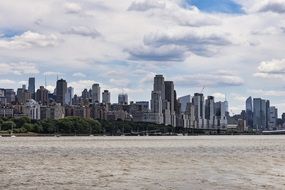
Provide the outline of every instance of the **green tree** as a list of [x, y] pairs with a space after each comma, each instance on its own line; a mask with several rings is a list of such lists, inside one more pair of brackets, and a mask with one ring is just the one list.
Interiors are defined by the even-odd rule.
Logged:
[[13, 121], [4, 121], [2, 124], [2, 130], [6, 131], [14, 129], [16, 125]]
[[19, 118], [13, 118], [12, 121], [15, 122], [16, 126], [16, 128], [20, 128], [24, 126], [24, 124], [29, 123], [31, 123], [31, 119], [27, 117], [21, 117]]
[[21, 128], [22, 128], [26, 129], [27, 132], [31, 132], [34, 131], [34, 124], [29, 123], [25, 123]]

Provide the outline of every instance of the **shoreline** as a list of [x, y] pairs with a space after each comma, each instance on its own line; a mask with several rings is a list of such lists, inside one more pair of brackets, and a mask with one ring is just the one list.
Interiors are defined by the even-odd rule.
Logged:
[[[266, 136], [271, 135], [276, 136], [285, 135], [285, 134], [253, 134], [249, 133], [237, 134], [184, 134], [186, 135], [180, 134], [161, 135], [97, 135], [79, 134], [74, 135], [66, 134], [48, 134], [28, 133], [30, 134], [25, 133], [21, 133], [17, 134], [12, 134], [16, 137], [148, 137], [167, 137], [176, 136], [174, 137], [182, 136], [186, 137], [187, 136]], [[7, 137], [11, 137], [11, 135], [9, 134], [1, 134], [0, 132], [0, 137], [4, 137], [3, 138]]]

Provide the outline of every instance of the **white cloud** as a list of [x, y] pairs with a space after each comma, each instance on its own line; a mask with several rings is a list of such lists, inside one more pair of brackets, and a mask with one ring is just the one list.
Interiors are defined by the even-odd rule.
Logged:
[[57, 45], [59, 41], [58, 37], [54, 34], [50, 34], [46, 35], [34, 32], [28, 31], [20, 35], [9, 38], [8, 39], [4, 38], [0, 39], [0, 48], [17, 49], [23, 49], [35, 47], [50, 47], [55, 46]]
[[3, 85], [12, 85], [16, 83], [15, 81], [7, 79], [0, 79], [0, 84]]
[[44, 72], [44, 75], [47, 76], [63, 76], [64, 74], [65, 73], [51, 71]]
[[75, 73], [71, 76], [75, 77], [79, 77], [84, 78], [87, 76], [83, 73], [79, 72]]
[[238, 93], [230, 93], [230, 95], [229, 95], [231, 99], [235, 101], [244, 103], [246, 100], [248, 98], [243, 95]]
[[111, 78], [109, 81], [112, 86], [121, 87], [128, 87], [130, 84], [130, 80], [126, 79], [117, 79]]
[[17, 62], [19, 63], [0, 63], [0, 74], [4, 75], [7, 74], [24, 75], [32, 74], [32, 75], [40, 73], [39, 72], [39, 70], [35, 64], [31, 63], [21, 62]]
[[224, 101], [226, 97], [226, 95], [220, 92], [216, 92], [211, 95], [215, 97], [215, 101]]
[[136, 1], [132, 2], [132, 3], [128, 9], [128, 10], [133, 11], [145, 11], [156, 8], [161, 9], [165, 8], [166, 4], [165, 5], [165, 1], [157, 0], [159, 1], [148, 0], [144, 0], [146, 1]]
[[203, 56], [207, 57], [216, 55], [221, 48], [232, 45], [234, 43], [226, 36], [230, 34], [217, 33], [210, 31], [205, 32], [197, 30], [182, 29], [180, 30], [172, 30], [160, 32], [152, 33], [144, 36], [143, 45], [138, 47], [132, 48], [128, 51], [133, 59], [144, 60], [167, 61], [182, 61], [186, 59], [187, 55], [194, 54], [199, 56]]
[[49, 85], [48, 84], [45, 88], [50, 92], [53, 93], [55, 89], [55, 86]]
[[257, 69], [258, 69], [258, 72], [253, 74], [253, 76], [261, 78], [274, 79], [284, 79], [285, 71], [285, 59], [277, 60], [278, 59], [274, 59], [270, 61], [265, 61], [261, 62]]
[[257, 6], [257, 11], [262, 12], [268, 12], [268, 11], [272, 12], [281, 13], [285, 13], [285, 1], [283, 0], [264, 0], [260, 2], [259, 6]]
[[263, 62], [259, 65], [258, 70], [259, 72], [264, 73], [274, 73], [276, 74], [285, 73], [285, 59], [279, 60], [274, 59], [274, 60], [266, 62], [266, 61]]
[[93, 84], [97, 83], [99, 83], [93, 80], [78, 80], [80, 81], [76, 81], [68, 82], [68, 86], [72, 86], [74, 88], [75, 94], [80, 95], [81, 95], [82, 91], [86, 88], [86, 89], [90, 89], [91, 88]]
[[176, 77], [172, 77], [171, 80], [176, 82], [174, 83], [181, 86], [194, 86], [199, 87], [203, 86], [210, 87], [216, 87], [220, 86], [224, 87], [229, 86], [240, 86], [244, 84], [244, 83], [243, 79], [238, 76], [230, 75], [222, 75], [213, 73], [211, 74], [199, 74], [185, 75], [181, 75]]
[[254, 89], [250, 90], [250, 92], [260, 96], [260, 95], [270, 97], [284, 97], [285, 95], [285, 91], [275, 90], [267, 90], [257, 89]]
[[67, 31], [64, 33], [69, 34], [78, 35], [85, 36], [93, 38], [95, 38], [99, 36], [100, 36], [100, 34], [97, 30], [93, 28], [94, 29], [84, 26], [74, 26], [72, 27]]
[[66, 3], [65, 2], [64, 6], [66, 13], [75, 14], [77, 14], [81, 12], [82, 11], [82, 7], [79, 5], [81, 4], [70, 2]]
[[[271, 90], [278, 91], [284, 74], [268, 68], [257, 69], [261, 60], [284, 59], [284, 48], [285, 38], [283, 29], [285, 25], [283, 9], [284, 1], [272, 0], [234, 0], [242, 4], [245, 14], [232, 14], [206, 13], [192, 6], [188, 7], [182, 6], [182, 0], [161, 0], [157, 1], [143, 0], [126, 0], [122, 1], [114, 0], [82, 1], [76, 0], [60, 2], [56, 0], [43, 1], [27, 0], [11, 0], [7, 1], [0, 1], [0, 50], [1, 63], [16, 63], [20, 62], [35, 63], [35, 69], [39, 71], [54, 71], [53, 75], [63, 76], [66, 80], [74, 82], [75, 88], [81, 94], [81, 87], [91, 88], [90, 82], [76, 82], [73, 74], [79, 71], [87, 75], [91, 82], [100, 81], [107, 84], [102, 84], [102, 88], [115, 90], [111, 93], [121, 92], [121, 88], [125, 88], [133, 99], [148, 100], [150, 96], [154, 73], [164, 74], [168, 80], [173, 79], [177, 88], [178, 94], [191, 93], [205, 85], [211, 86], [208, 91], [212, 93], [217, 91], [230, 93], [232, 89], [243, 96], [247, 90], [252, 88], [263, 89], [264, 84]], [[22, 69], [11, 71], [10, 67], [2, 66], [0, 73], [6, 71], [5, 79], [16, 81], [26, 80], [27, 77]], [[230, 104], [234, 108], [240, 109], [244, 107], [243, 98], [232, 98]], [[259, 79], [253, 76], [275, 78], [275, 80], [263, 80], [262, 85]], [[123, 84], [127, 82], [129, 80], [127, 87], [118, 87], [116, 82]], [[16, 88], [20, 85], [17, 82], [6, 86]], [[278, 7], [266, 6], [277, 2]], [[42, 76], [36, 80], [43, 85]], [[272, 96], [273, 100], [277, 102], [282, 100]]]

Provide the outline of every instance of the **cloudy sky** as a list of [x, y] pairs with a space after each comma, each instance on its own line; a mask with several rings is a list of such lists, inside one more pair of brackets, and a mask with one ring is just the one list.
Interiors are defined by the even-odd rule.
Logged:
[[29, 76], [36, 76], [37, 86], [44, 85], [44, 80], [46, 75], [49, 90], [54, 88], [57, 75], [67, 80], [69, 85], [74, 87], [76, 93], [80, 95], [83, 88], [90, 88], [93, 82], [101, 83], [102, 89], [109, 89], [112, 94], [112, 101], [115, 103], [117, 94], [123, 91], [129, 93], [129, 100], [149, 100], [152, 87], [152, 81], [155, 74], [164, 74], [166, 79], [174, 81], [178, 96], [200, 92], [204, 86], [204, 95], [215, 95], [217, 100], [223, 100], [225, 93], [230, 103], [230, 108], [234, 114], [244, 109], [244, 101], [247, 96], [259, 97], [270, 99], [272, 104], [278, 107], [281, 113], [285, 111], [285, 0], [111, 0], [10, 0], [0, 2], [0, 87], [16, 89], [26, 82]]

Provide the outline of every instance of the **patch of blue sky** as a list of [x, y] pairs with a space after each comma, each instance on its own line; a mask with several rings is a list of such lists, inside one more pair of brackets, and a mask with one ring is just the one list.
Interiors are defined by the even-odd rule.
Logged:
[[15, 36], [20, 35], [24, 32], [23, 31], [8, 29], [0, 29], [0, 31], [1, 37], [6, 38], [13, 38]]
[[189, 5], [195, 6], [200, 10], [205, 12], [214, 13], [220, 13], [237, 14], [243, 14], [244, 12], [241, 5], [237, 3], [233, 0], [185, 0], [186, 4]]

